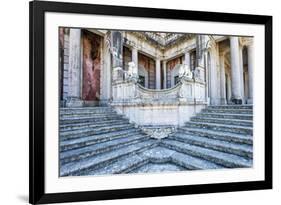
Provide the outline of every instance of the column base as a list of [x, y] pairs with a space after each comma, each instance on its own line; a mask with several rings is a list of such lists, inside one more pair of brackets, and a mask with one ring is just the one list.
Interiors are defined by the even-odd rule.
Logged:
[[111, 100], [109, 99], [101, 99], [99, 102], [99, 106], [108, 106], [109, 105]]
[[83, 105], [83, 101], [81, 99], [74, 97], [71, 97], [67, 98], [67, 99], [65, 103], [65, 106], [68, 107], [82, 107]]
[[247, 99], [247, 104], [253, 104], [253, 99]]
[[231, 101], [231, 103], [236, 104], [243, 104], [243, 100], [241, 99], [236, 99], [232, 98]]
[[210, 101], [210, 105], [220, 105], [221, 103], [221, 99], [219, 98], [212, 98], [211, 96]]
[[220, 103], [222, 105], [226, 105], [227, 103], [226, 99], [225, 98], [221, 98]]

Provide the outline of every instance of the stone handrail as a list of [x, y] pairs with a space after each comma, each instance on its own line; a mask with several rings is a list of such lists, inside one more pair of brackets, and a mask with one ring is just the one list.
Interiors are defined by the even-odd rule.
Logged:
[[[170, 88], [164, 89], [150, 89], [144, 87], [138, 83], [137, 72], [137, 68], [132, 62], [128, 71], [123, 71], [121, 68], [115, 69], [114, 75], [113, 88], [113, 102], [118, 103], [130, 103], [141, 102], [146, 103], [163, 101], [164, 102], [172, 101], [189, 102], [189, 103], [197, 101], [206, 101], [205, 94], [205, 82], [198, 80], [197, 76], [200, 77], [198, 74], [194, 75], [193, 74], [188, 67], [188, 66], [183, 64], [179, 65], [179, 75], [180, 81], [174, 86]], [[197, 71], [200, 72], [200, 70]]]
[[175, 98], [179, 97], [179, 93], [182, 85], [182, 82], [178, 82], [176, 85], [170, 88], [164, 89], [158, 90], [160, 89], [152, 89], [146, 88], [139, 84], [137, 84], [136, 89], [136, 95], [141, 98], [144, 99], [160, 99], [171, 98]]

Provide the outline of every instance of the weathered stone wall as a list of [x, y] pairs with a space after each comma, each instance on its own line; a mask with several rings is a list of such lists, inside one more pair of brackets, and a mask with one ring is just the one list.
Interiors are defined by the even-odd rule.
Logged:
[[100, 80], [101, 58], [101, 37], [95, 34], [85, 31], [83, 33], [83, 78], [82, 95], [82, 99], [88, 101], [92, 101], [99, 100], [100, 92]]

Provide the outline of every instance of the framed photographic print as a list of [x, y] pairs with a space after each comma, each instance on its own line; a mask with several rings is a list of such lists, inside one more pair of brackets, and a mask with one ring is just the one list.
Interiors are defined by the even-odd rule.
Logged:
[[161, 9], [34, 1], [30, 5], [30, 204], [66, 202], [205, 193], [266, 189], [272, 188], [272, 16], [267, 16]]

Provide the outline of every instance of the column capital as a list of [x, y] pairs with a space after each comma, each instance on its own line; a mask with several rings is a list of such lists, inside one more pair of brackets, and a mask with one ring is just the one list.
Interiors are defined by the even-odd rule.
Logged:
[[192, 49], [188, 47], [183, 50], [184, 54], [189, 53], [189, 55], [192, 50]]
[[242, 45], [244, 46], [248, 46], [246, 47], [250, 46], [253, 46], [254, 41], [252, 37], [245, 37], [241, 39]]

